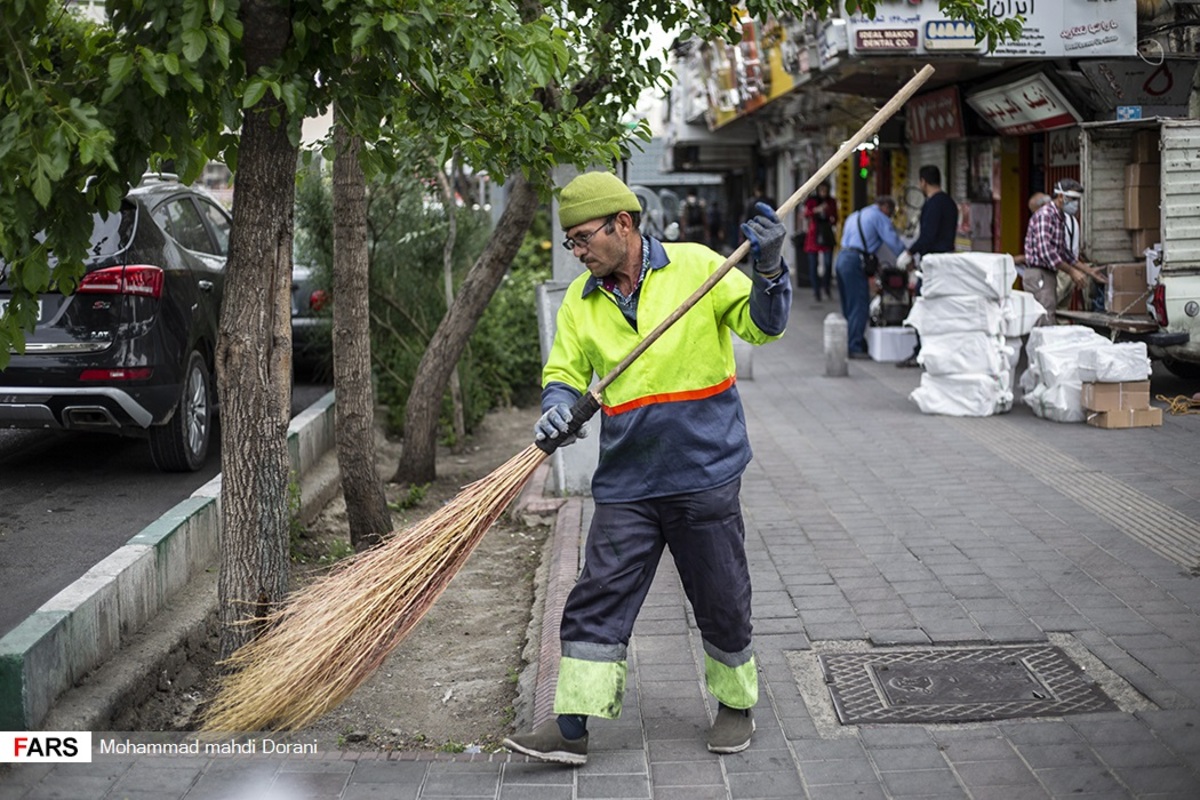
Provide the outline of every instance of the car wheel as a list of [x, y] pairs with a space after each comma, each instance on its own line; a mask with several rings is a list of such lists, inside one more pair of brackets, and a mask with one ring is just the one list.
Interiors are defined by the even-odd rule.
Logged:
[[1200, 380], [1200, 364], [1182, 361], [1176, 359], [1164, 358], [1163, 363], [1166, 369], [1179, 378], [1196, 380]]
[[150, 427], [150, 448], [154, 463], [161, 470], [169, 472], [181, 472], [196, 471], [203, 466], [208, 451], [212, 426], [211, 379], [203, 357], [194, 350], [189, 357], [180, 398], [171, 418], [166, 424]]

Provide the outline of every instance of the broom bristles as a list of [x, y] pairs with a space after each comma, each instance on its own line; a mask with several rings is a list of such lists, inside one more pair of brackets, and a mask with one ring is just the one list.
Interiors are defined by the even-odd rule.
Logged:
[[432, 607], [496, 520], [520, 492], [547, 454], [532, 444], [490, 474], [464, 487], [454, 498], [425, 519], [391, 536], [382, 545], [354, 556], [323, 577], [292, 594], [278, 610], [264, 618], [266, 632], [231, 655], [224, 663], [232, 670], [220, 678], [217, 695], [203, 713], [202, 732], [280, 731], [301, 729], [341, 702], [371, 675]]

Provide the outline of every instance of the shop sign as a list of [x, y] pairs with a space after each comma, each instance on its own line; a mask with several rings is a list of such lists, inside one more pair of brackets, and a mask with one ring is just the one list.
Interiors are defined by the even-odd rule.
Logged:
[[906, 51], [915, 50], [918, 45], [918, 30], [913, 28], [898, 29], [880, 28], [871, 28], [855, 30], [855, 47], [857, 51]]
[[[831, 58], [837, 55], [835, 26], [828, 21], [813, 20], [812, 30], [806, 30], [806, 19], [769, 20], [763, 24], [751, 19], [743, 9], [735, 9], [742, 38], [736, 45], [721, 41], [711, 41], [693, 53], [689, 68], [700, 86], [705, 86], [708, 128], [714, 130], [753, 113], [764, 105], [789, 93], [810, 80], [817, 52], [824, 61], [828, 48], [833, 47]], [[844, 24], [841, 50], [845, 51]]]
[[976, 92], [966, 97], [966, 101], [1001, 134], [1020, 135], [1078, 124], [1082, 119], [1062, 94], [1043, 73], [1039, 73], [1009, 84]]
[[975, 51], [982, 45], [975, 40], [975, 24], [956, 20], [939, 19], [926, 22], [924, 26], [924, 47], [926, 51]]
[[1193, 75], [1196, 65], [1195, 60], [1164, 60], [1160, 63], [1147, 63], [1140, 60], [1119, 61], [1107, 60], [1081, 61], [1080, 69], [1101, 98], [1103, 106], [1118, 110], [1117, 119], [1134, 117], [1121, 117], [1121, 109], [1140, 109], [1141, 116], [1186, 116]]
[[1121, 56], [1135, 56], [1137, 51], [1137, 4], [1126, 0], [986, 0], [988, 13], [997, 18], [1006, 19], [1019, 15], [1024, 18], [1022, 33], [1017, 39], [1000, 43], [990, 55], [996, 57], [1064, 57], [1077, 58]]
[[1047, 134], [1048, 164], [1050, 168], [1074, 167], [1080, 165], [1080, 130], [1073, 126], [1068, 128], [1058, 129]]
[[885, 55], [901, 50], [918, 54], [929, 52], [983, 52], [987, 43], [976, 43], [973, 23], [949, 19], [941, 9], [939, 0], [876, 0], [874, 17], [867, 17], [860, 12], [847, 16], [851, 55]]
[[906, 130], [909, 138], [915, 145], [962, 138], [963, 134], [963, 124], [958, 89], [952, 86], [935, 92], [915, 97], [906, 105]]

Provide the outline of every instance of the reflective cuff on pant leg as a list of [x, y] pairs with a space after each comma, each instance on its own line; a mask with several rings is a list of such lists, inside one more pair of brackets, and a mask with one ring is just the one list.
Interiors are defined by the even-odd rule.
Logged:
[[708, 690], [721, 703], [734, 709], [746, 709], [755, 706], [758, 700], [758, 681], [756, 663], [752, 653], [749, 649], [737, 654], [729, 654], [718, 650], [705, 642], [705, 673]]
[[619, 717], [621, 711], [626, 681], [627, 665], [625, 661], [598, 662], [564, 656], [560, 661], [554, 708], [555, 714], [577, 714], [612, 719]]

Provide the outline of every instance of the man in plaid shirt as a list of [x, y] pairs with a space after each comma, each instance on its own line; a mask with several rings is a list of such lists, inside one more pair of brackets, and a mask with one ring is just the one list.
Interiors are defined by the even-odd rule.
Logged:
[[1081, 288], [1086, 288], [1089, 277], [1101, 283], [1106, 282], [1104, 276], [1090, 265], [1077, 258], [1067, 240], [1065, 225], [1065, 207], [1069, 202], [1077, 208], [1083, 194], [1083, 185], [1072, 179], [1061, 179], [1054, 187], [1052, 200], [1040, 206], [1030, 220], [1024, 244], [1025, 270], [1022, 280], [1025, 291], [1031, 292], [1047, 312], [1037, 325], [1055, 325], [1055, 309], [1057, 305], [1057, 272], [1064, 272]]

